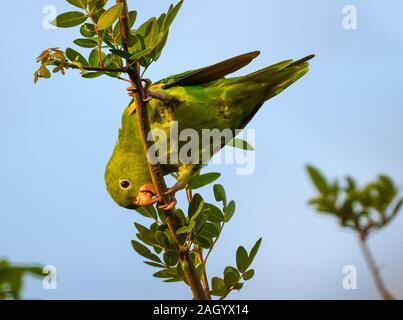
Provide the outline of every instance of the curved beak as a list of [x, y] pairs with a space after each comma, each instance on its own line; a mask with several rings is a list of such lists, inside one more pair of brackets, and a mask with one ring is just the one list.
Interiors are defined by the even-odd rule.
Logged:
[[140, 187], [139, 193], [137, 197], [135, 199], [134, 204], [138, 206], [144, 207], [148, 206], [153, 205], [159, 201], [156, 195], [156, 192], [154, 187], [152, 183], [147, 183]]

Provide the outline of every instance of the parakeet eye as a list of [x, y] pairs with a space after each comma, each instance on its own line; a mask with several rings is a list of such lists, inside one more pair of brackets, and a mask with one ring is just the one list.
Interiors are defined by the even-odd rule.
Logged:
[[123, 190], [127, 190], [131, 188], [131, 182], [129, 180], [123, 179], [125, 180], [120, 180], [119, 183], [121, 189]]

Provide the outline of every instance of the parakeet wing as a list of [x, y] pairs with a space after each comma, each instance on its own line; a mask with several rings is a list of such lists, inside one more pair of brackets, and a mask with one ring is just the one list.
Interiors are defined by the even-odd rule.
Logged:
[[192, 70], [163, 79], [153, 84], [155, 86], [159, 88], [166, 89], [176, 86], [187, 86], [198, 85], [211, 82], [222, 78], [227, 75], [232, 73], [246, 66], [261, 53], [257, 51], [252, 52], [237, 56], [210, 66], [195, 70]]

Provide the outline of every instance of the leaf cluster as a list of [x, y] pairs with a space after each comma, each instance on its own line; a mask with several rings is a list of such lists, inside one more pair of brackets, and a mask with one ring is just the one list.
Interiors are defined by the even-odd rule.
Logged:
[[[153, 206], [136, 210], [142, 215], [155, 221], [148, 227], [135, 223], [137, 240], [133, 240], [132, 244], [135, 251], [147, 260], [143, 261], [148, 265], [160, 269], [153, 275], [165, 282], [188, 282], [182, 270], [186, 267], [182, 265], [179, 258], [182, 252], [190, 252], [200, 280], [206, 268], [206, 263], [215, 245], [221, 234], [225, 224], [231, 220], [235, 212], [236, 207], [235, 200], [228, 201], [224, 187], [216, 183], [213, 187], [215, 200], [220, 204], [207, 203], [199, 193], [194, 194], [190, 202], [186, 213], [180, 208], [175, 209], [175, 218], [180, 227], [175, 234], [182, 238], [182, 246], [178, 249], [165, 221], [166, 216], [164, 210], [157, 210]], [[242, 245], [237, 249], [236, 258], [236, 267], [225, 267], [223, 278], [214, 277], [211, 283], [212, 289], [210, 293], [223, 299], [234, 289], [240, 290], [243, 285], [242, 280], [250, 280], [254, 274], [254, 270], [249, 268], [259, 248], [261, 242], [261, 238], [248, 254]], [[201, 188], [212, 183], [219, 178], [220, 173], [207, 173], [194, 175], [187, 186], [188, 190]], [[208, 250], [205, 258], [201, 261], [197, 253], [202, 249]]]
[[23, 284], [23, 280], [24, 276], [28, 274], [32, 275], [36, 277], [43, 277], [42, 266], [34, 265], [12, 265], [8, 260], [4, 259], [0, 259], [0, 300], [7, 300], [11, 299], [18, 300], [21, 298], [21, 291]]
[[223, 278], [217, 277], [213, 277], [211, 282], [212, 288], [211, 294], [220, 297], [220, 301], [227, 297], [230, 292], [234, 290], [239, 290], [243, 288], [244, 282], [241, 281], [247, 281], [252, 279], [255, 273], [255, 270], [249, 268], [253, 261], [260, 247], [262, 241], [261, 237], [255, 244], [252, 248], [248, 254], [247, 250], [243, 246], [239, 246], [236, 253], [236, 267], [231, 266], [227, 266], [224, 270], [223, 274]]
[[[40, 68], [34, 73], [36, 83], [39, 78], [50, 78], [51, 74], [48, 69], [49, 64], [57, 67], [52, 72], [62, 72], [72, 64], [79, 69], [84, 78], [94, 78], [104, 75], [120, 78], [124, 68], [123, 58], [140, 64], [146, 70], [151, 64], [159, 59], [169, 36], [169, 30], [183, 3], [183, 0], [176, 5], [171, 5], [166, 13], [162, 13], [159, 17], [153, 17], [136, 27], [137, 11], [129, 11], [129, 24], [131, 28], [128, 40], [128, 51], [124, 50], [122, 43], [121, 28], [119, 18], [123, 9], [123, 2], [108, 6], [108, 0], [65, 0], [75, 7], [74, 11], [62, 13], [53, 20], [52, 24], [60, 28], [66, 28], [79, 27], [80, 37], [72, 42], [81, 49], [66, 48], [65, 52], [54, 48], [46, 50], [36, 60], [41, 63]], [[89, 53], [79, 52], [85, 49], [89, 49]], [[97, 68], [101, 70], [93, 70]]]
[[337, 217], [341, 226], [353, 229], [365, 237], [372, 231], [385, 227], [396, 217], [403, 203], [403, 197], [400, 197], [398, 189], [390, 177], [383, 175], [379, 175], [377, 179], [360, 188], [352, 177], [348, 176], [344, 179], [343, 185], [337, 180], [332, 182], [327, 180], [325, 176], [317, 169], [312, 166], [307, 166], [307, 171], [310, 178], [318, 193], [316, 197], [310, 199], [309, 204], [313, 206], [318, 212], [332, 215]]

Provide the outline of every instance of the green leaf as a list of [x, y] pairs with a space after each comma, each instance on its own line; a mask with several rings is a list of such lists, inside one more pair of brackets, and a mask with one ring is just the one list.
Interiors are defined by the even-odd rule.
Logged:
[[156, 209], [152, 206], [149, 206], [144, 208], [148, 214], [149, 216], [150, 217], [157, 221], [158, 219], [158, 214]]
[[168, 39], [169, 33], [169, 31], [166, 31], [160, 42], [159, 40], [159, 43], [154, 50], [152, 56], [153, 60], [156, 61], [159, 59], [166, 44]]
[[189, 232], [189, 230], [188, 226], [184, 226], [180, 228], [176, 231], [176, 233], [177, 235], [184, 234]]
[[225, 218], [225, 222], [229, 222], [232, 217], [233, 217], [236, 207], [236, 205], [234, 201], [230, 201], [226, 207], [225, 207], [224, 211], [225, 215], [224, 216]]
[[115, 49], [111, 49], [110, 52], [115, 55], [116, 55], [125, 59], [129, 59], [131, 58], [131, 54], [128, 52], [121, 50]]
[[67, 2], [68, 2], [74, 6], [75, 6], [82, 9], [86, 9], [87, 5], [88, 5], [88, 1], [86, 0], [67, 0]]
[[156, 42], [158, 38], [159, 33], [157, 20], [155, 18], [151, 21], [150, 25], [149, 30], [146, 35], [144, 39], [144, 42], [147, 49], [152, 49], [156, 44]]
[[108, 0], [89, 0], [89, 8], [90, 10], [93, 14], [97, 12], [103, 8], [106, 4]]
[[96, 78], [103, 75], [105, 73], [101, 72], [88, 72], [81, 75], [83, 76], [81, 77], [89, 79]]
[[246, 141], [241, 139], [235, 138], [233, 138], [228, 144], [228, 146], [232, 146], [232, 147], [240, 149], [249, 151], [253, 151], [254, 149], [252, 145], [251, 145]]
[[210, 293], [212, 296], [216, 296], [221, 297], [225, 296], [227, 292], [225, 291], [227, 290], [224, 289], [220, 290], [211, 290]]
[[97, 47], [98, 44], [97, 41], [96, 41], [92, 39], [77, 39], [73, 41], [73, 43], [81, 47], [86, 48], [92, 48]]
[[82, 36], [90, 38], [95, 36], [96, 34], [96, 33], [92, 24], [86, 23], [82, 25], [80, 29], [80, 32]]
[[166, 283], [178, 282], [185, 281], [181, 278], [177, 277], [175, 278], [171, 278], [164, 280], [162, 281]]
[[152, 52], [152, 48], [149, 48], [144, 50], [134, 53], [136, 54], [131, 55], [130, 58], [132, 60], [139, 60], [144, 57], [146, 56]]
[[218, 236], [220, 232], [220, 230], [216, 223], [206, 223], [201, 233], [201, 236], [209, 238], [214, 238]]
[[176, 17], [179, 11], [180, 10], [183, 3], [183, 0], [181, 0], [176, 6], [169, 10], [166, 18], [164, 26], [165, 26], [165, 29], [168, 29], [171, 25]]
[[202, 200], [199, 204], [197, 210], [191, 215], [191, 219], [190, 222], [194, 222], [199, 215], [202, 211], [203, 207], [205, 203], [204, 204], [204, 200]]
[[82, 64], [84, 66], [89, 66], [88, 61], [78, 52], [73, 49], [69, 48], [67, 48], [66, 51], [66, 56], [70, 61], [74, 62], [78, 62]]
[[164, 24], [167, 16], [168, 15], [164, 13], [162, 14], [161, 14], [157, 21], [159, 29], [160, 30], [164, 30]]
[[166, 266], [162, 264], [149, 261], [144, 261], [144, 263], [153, 267], [160, 268], [165, 268]]
[[215, 290], [221, 290], [226, 288], [226, 286], [224, 280], [218, 277], [213, 277], [211, 281], [212, 289]]
[[224, 282], [227, 288], [230, 288], [237, 283], [238, 283], [239, 279], [240, 279], [239, 274], [236, 273], [229, 269], [224, 274]]
[[188, 188], [193, 190], [196, 189], [203, 187], [213, 182], [218, 179], [221, 175], [220, 173], [212, 172], [208, 173], [191, 177], [188, 183]]
[[151, 18], [142, 24], [136, 31], [136, 35], [138, 35], [142, 37], [143, 39], [148, 35], [151, 30], [153, 22], [157, 19], [154, 17], [152, 18]]
[[262, 240], [262, 238], [261, 238], [257, 240], [257, 241], [251, 250], [249, 254], [247, 266], [247, 269], [250, 266], [254, 259], [260, 247]]
[[100, 64], [98, 52], [98, 49], [93, 49], [90, 54], [88, 60], [91, 67], [99, 67]]
[[191, 220], [189, 223], [188, 230], [188, 232], [192, 232], [195, 226], [196, 225], [195, 220]]
[[[183, 211], [180, 209], [176, 209], [175, 214], [176, 212], [177, 219], [179, 223], [179, 225], [186, 225], [188, 222]], [[162, 221], [164, 221], [163, 219]]]
[[240, 274], [238, 270], [235, 268], [231, 266], [227, 266], [224, 270], [224, 274], [228, 272], [231, 272], [235, 273], [238, 277], [239, 278], [240, 278]]
[[203, 210], [201, 215], [199, 215], [198, 219], [195, 220], [196, 224], [195, 229], [194, 227], [193, 233], [195, 236], [199, 235], [202, 230], [207, 222], [208, 216], [204, 210]]
[[207, 238], [200, 236], [199, 235], [196, 239], [197, 243], [203, 248], [205, 249], [209, 249], [211, 247], [212, 243], [212, 239]]
[[234, 289], [239, 291], [240, 290], [243, 288], [243, 283], [238, 282], [238, 284], [237, 282], [234, 286]]
[[321, 194], [327, 195], [329, 192], [329, 187], [327, 182], [325, 178], [320, 171], [315, 168], [312, 166], [308, 165], [307, 167], [307, 171], [313, 183]]
[[395, 206], [392, 212], [392, 217], [396, 216], [398, 213], [403, 204], [403, 199], [400, 199]]
[[155, 262], [160, 263], [162, 262], [160, 258], [156, 255], [152, 253], [151, 252], [148, 248], [139, 242], [135, 240], [132, 240], [132, 245], [135, 251], [142, 256], [146, 258]]
[[248, 280], [252, 279], [255, 273], [256, 272], [252, 269], [249, 270], [243, 274], [243, 279], [247, 281]]
[[[145, 217], [155, 219], [153, 220], [158, 220], [157, 212], [153, 206], [150, 206], [146, 207], [141, 207], [135, 210], [139, 213]], [[93, 62], [98, 61], [98, 54], [94, 55], [96, 54], [91, 53], [92, 58]]]
[[135, 226], [138, 231], [142, 237], [141, 238], [142, 241], [145, 240], [148, 242], [153, 242], [153, 232], [144, 226], [140, 224], [136, 223], [134, 223]]
[[242, 273], [243, 273], [247, 270], [248, 264], [248, 254], [246, 250], [243, 246], [239, 246], [236, 253], [236, 262], [238, 270]]
[[356, 183], [354, 179], [352, 177], [348, 176], [344, 179], [346, 179], [347, 185], [347, 189], [346, 191], [350, 192], [355, 191], [356, 187]]
[[[158, 209], [157, 212], [157, 219], [156, 219], [157, 221], [159, 216], [159, 219], [163, 222], [165, 222], [166, 216], [166, 214], [164, 210], [162, 209]], [[176, 210], [178, 210], [177, 208]]]
[[62, 28], [68, 28], [80, 25], [86, 21], [88, 17], [84, 14], [80, 12], [74, 11], [70, 12], [67, 12], [60, 15], [55, 18], [51, 23], [55, 26]]
[[152, 276], [159, 278], [171, 278], [176, 277], [178, 276], [176, 272], [173, 270], [168, 269], [164, 269], [164, 270], [159, 271], [153, 274], [155, 275]]
[[99, 30], [103, 30], [108, 28], [113, 25], [113, 24], [119, 17], [123, 9], [123, 5], [122, 3], [118, 3], [110, 8], [101, 15], [99, 19], [97, 24]]
[[173, 252], [169, 251], [171, 252], [165, 252], [163, 256], [163, 259], [166, 264], [166, 265], [171, 266], [176, 266], [179, 260], [179, 254], [177, 252]]
[[205, 203], [203, 210], [207, 215], [208, 216], [208, 220], [212, 222], [219, 223], [224, 222], [225, 220], [224, 216], [221, 210], [217, 207], [211, 204], [207, 203]]
[[215, 200], [219, 202], [222, 201], [224, 204], [224, 208], [227, 204], [226, 201], [226, 195], [225, 190], [223, 186], [219, 184], [215, 184], [213, 188], [214, 192]]
[[200, 205], [200, 203], [204, 202], [204, 201], [202, 197], [199, 193], [195, 193], [197, 194], [194, 194], [188, 208], [188, 217], [191, 218], [195, 213], [198, 209]]
[[41, 76], [42, 77], [48, 79], [51, 77], [51, 73], [50, 72], [45, 66], [41, 66], [40, 70], [39, 68], [39, 73]]
[[130, 11], [129, 14], [129, 19], [130, 23], [129, 24], [130, 28], [132, 28], [136, 21], [137, 17], [137, 11]]
[[169, 247], [169, 241], [166, 235], [161, 231], [157, 231], [154, 236], [157, 243], [161, 246], [165, 248]]

